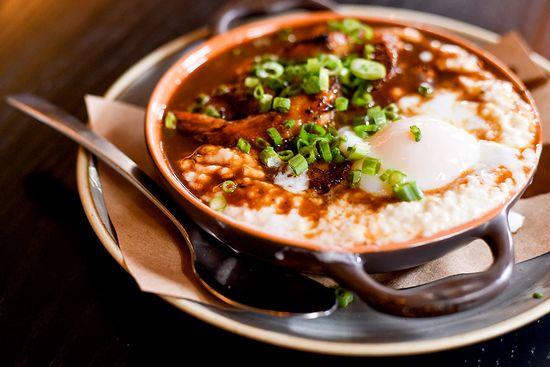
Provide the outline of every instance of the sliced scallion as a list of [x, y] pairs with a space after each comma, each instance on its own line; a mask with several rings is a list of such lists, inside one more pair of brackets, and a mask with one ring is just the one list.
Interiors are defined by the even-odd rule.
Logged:
[[329, 145], [327, 141], [320, 141], [319, 144], [319, 148], [320, 154], [324, 161], [327, 162], [331, 162], [333, 158], [331, 150]]
[[346, 159], [344, 155], [342, 154], [341, 150], [337, 147], [333, 147], [331, 150], [331, 152], [333, 159], [332, 161], [335, 163], [343, 163]]
[[374, 45], [370, 44], [366, 44], [364, 47], [364, 55], [366, 59], [372, 59], [374, 56], [375, 49]]
[[277, 167], [281, 162], [282, 161], [277, 153], [272, 147], [267, 147], [261, 151], [260, 155], [260, 159], [264, 165], [270, 168], [275, 167]]
[[404, 182], [406, 178], [406, 175], [402, 172], [397, 170], [391, 169], [387, 169], [383, 174], [379, 176], [380, 180], [386, 182], [392, 186], [398, 185]]
[[285, 127], [289, 129], [293, 127], [294, 127], [295, 123], [295, 120], [289, 119], [290, 120], [285, 120], [283, 123]]
[[335, 291], [335, 295], [338, 303], [338, 307], [341, 308], [345, 308], [349, 306], [349, 304], [353, 302], [354, 298], [353, 293], [343, 288], [336, 288]]
[[283, 140], [279, 132], [276, 128], [272, 127], [266, 130], [266, 132], [272, 140], [275, 145], [278, 146], [282, 145], [283, 144]]
[[237, 147], [243, 152], [248, 154], [249, 153], [251, 148], [251, 144], [248, 141], [241, 137], [241, 138], [238, 139], [237, 143]]
[[264, 79], [269, 77], [273, 78], [277, 78], [281, 76], [284, 72], [284, 66], [279, 63], [275, 61], [267, 61], [257, 67], [256, 72], [256, 76], [261, 79]]
[[298, 176], [305, 172], [308, 168], [308, 164], [306, 160], [301, 154], [297, 154], [288, 161], [288, 163], [293, 172], [296, 176]]
[[266, 94], [268, 93], [264, 94], [263, 95], [261, 99], [259, 99], [259, 103], [260, 107], [259, 108], [259, 112], [262, 113], [268, 112], [271, 108], [273, 97], [271, 94]]
[[335, 101], [335, 107], [336, 111], [345, 111], [348, 109], [349, 101], [346, 97], [337, 97]]
[[258, 84], [253, 90], [253, 96], [256, 100], [260, 100], [263, 98], [264, 94], [264, 90], [261, 84]]
[[317, 58], [310, 58], [306, 60], [305, 68], [307, 72], [312, 73], [317, 73], [319, 72], [321, 68], [321, 64], [319, 59]]
[[284, 150], [278, 152], [279, 158], [283, 161], [287, 161], [291, 159], [294, 155], [293, 151], [291, 150]]
[[209, 116], [216, 118], [221, 118], [221, 114], [220, 113], [214, 106], [208, 105], [206, 108], [204, 113]]
[[227, 204], [227, 202], [224, 196], [221, 192], [217, 192], [209, 202], [209, 206], [213, 209], [217, 211], [222, 211], [226, 208]]
[[382, 125], [386, 123], [386, 116], [384, 112], [382, 110], [380, 106], [374, 106], [376, 107], [369, 108], [367, 112], [368, 117], [370, 122], [376, 125]]
[[348, 147], [348, 154], [347, 158], [352, 161], [361, 159], [365, 157], [368, 154], [369, 148], [367, 145], [359, 144], [357, 144], [352, 147]]
[[386, 75], [386, 69], [384, 65], [376, 61], [360, 58], [355, 58], [351, 63], [350, 70], [352, 74], [359, 78], [366, 80], [378, 80], [384, 78]]
[[315, 94], [320, 92], [321, 91], [321, 87], [319, 79], [319, 77], [315, 75], [313, 75], [303, 79], [301, 85], [302, 88], [306, 94]]
[[222, 190], [226, 193], [232, 193], [236, 190], [238, 186], [237, 185], [234, 181], [230, 180], [225, 180], [227, 181], [222, 182], [221, 186]]
[[254, 77], [246, 77], [244, 81], [245, 86], [248, 88], [253, 88], [259, 85], [260, 84], [260, 80], [258, 78]]
[[321, 68], [319, 72], [319, 85], [320, 91], [322, 91], [326, 92], [329, 90], [330, 86], [330, 80], [329, 71], [325, 68]]
[[299, 150], [299, 154], [301, 154], [306, 160], [309, 165], [314, 164], [319, 154], [316, 149], [315, 145], [309, 145], [305, 147], [303, 147]]
[[290, 109], [291, 105], [291, 101], [289, 98], [279, 97], [275, 97], [273, 100], [273, 109], [279, 112], [284, 113], [288, 113]]
[[351, 188], [355, 188], [358, 186], [361, 179], [361, 170], [351, 170], [348, 176], [348, 180]]
[[364, 158], [362, 166], [362, 173], [369, 175], [376, 175], [379, 171], [381, 166], [381, 162], [380, 159], [368, 156]]
[[412, 135], [415, 141], [416, 142], [420, 142], [420, 141], [422, 137], [421, 131], [419, 127], [415, 125], [411, 125], [413, 126], [410, 126], [410, 132]]
[[395, 185], [393, 188], [395, 197], [400, 200], [409, 202], [421, 200], [423, 196], [421, 191], [418, 188], [415, 182], [406, 182], [401, 184]]
[[164, 124], [165, 128], [170, 129], [176, 129], [177, 127], [177, 119], [174, 113], [172, 112], [168, 112], [165, 117], [164, 120]]
[[433, 93], [434, 90], [432, 85], [428, 83], [424, 82], [423, 84], [422, 82], [418, 88], [419, 95], [420, 94], [425, 97], [431, 97]]
[[202, 93], [197, 96], [197, 102], [202, 106], [206, 105], [210, 100], [210, 96], [206, 94]]
[[369, 105], [373, 100], [373, 99], [372, 95], [363, 88], [359, 88], [353, 93], [351, 102], [354, 106], [361, 107], [365, 107]]
[[257, 137], [254, 141], [254, 143], [258, 148], [263, 149], [269, 147], [270, 147], [270, 143], [268, 141], [261, 137]]

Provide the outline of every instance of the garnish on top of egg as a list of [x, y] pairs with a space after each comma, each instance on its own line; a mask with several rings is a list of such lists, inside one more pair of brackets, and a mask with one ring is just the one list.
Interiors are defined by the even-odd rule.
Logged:
[[514, 89], [512, 84], [472, 53], [411, 28], [391, 27], [372, 27], [356, 19], [344, 19], [323, 24], [287, 30], [255, 40], [228, 51], [207, 62], [189, 76], [169, 103], [164, 117], [163, 148], [174, 172], [188, 189], [215, 210], [265, 231], [289, 238], [310, 240], [328, 246], [348, 247], [362, 245], [380, 248], [385, 244], [426, 237], [476, 219], [501, 204], [523, 184], [534, 166], [538, 152], [535, 144], [538, 124], [536, 112]]

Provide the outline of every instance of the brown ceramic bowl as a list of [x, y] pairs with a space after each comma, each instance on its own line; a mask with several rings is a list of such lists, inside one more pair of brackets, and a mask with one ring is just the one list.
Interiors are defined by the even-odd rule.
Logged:
[[[162, 119], [167, 103], [179, 86], [198, 66], [226, 50], [253, 39], [290, 27], [310, 25], [344, 17], [332, 12], [313, 13], [283, 16], [251, 23], [213, 37], [186, 54], [165, 73], [151, 96], [146, 115], [146, 141], [151, 156], [172, 195], [192, 219], [204, 229], [234, 249], [279, 264], [307, 272], [319, 272], [331, 276], [344, 286], [352, 290], [371, 305], [386, 312], [407, 316], [428, 316], [455, 312], [483, 302], [492, 298], [506, 286], [512, 273], [514, 262], [513, 245], [507, 219], [508, 211], [532, 180], [534, 169], [530, 173], [527, 182], [499, 207], [472, 221], [426, 238], [385, 245], [382, 251], [373, 252], [363, 245], [344, 250], [323, 251], [321, 247], [311, 242], [290, 239], [260, 231], [210, 208], [193, 195], [174, 175], [164, 154], [160, 142], [162, 131]], [[477, 238], [485, 240], [493, 252], [494, 262], [486, 272], [451, 277], [419, 287], [405, 290], [396, 290], [385, 287], [375, 281], [367, 272], [385, 272], [414, 267], [442, 256]], [[499, 70], [511, 82], [526, 101], [535, 107], [533, 100], [520, 80], [499, 60], [463, 39], [420, 25], [385, 19], [366, 17], [357, 17], [368, 24], [392, 26], [408, 26], [420, 29], [424, 33], [460, 46], [475, 54], [487, 64]], [[541, 145], [540, 123], [537, 134], [537, 144]]]

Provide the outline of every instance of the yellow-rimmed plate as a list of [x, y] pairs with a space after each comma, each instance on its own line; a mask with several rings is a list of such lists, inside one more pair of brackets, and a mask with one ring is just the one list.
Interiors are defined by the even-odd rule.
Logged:
[[[536, 300], [530, 296], [535, 290], [550, 294], [550, 274], [548, 270], [549, 254], [518, 265], [511, 285], [497, 298], [485, 305], [459, 314], [427, 319], [404, 319], [381, 314], [372, 310], [359, 301], [329, 317], [314, 320], [288, 319], [245, 313], [234, 313], [202, 305], [191, 301], [164, 296], [160, 297], [189, 314], [213, 325], [250, 338], [284, 347], [329, 354], [374, 356], [379, 355], [399, 355], [425, 353], [463, 346], [491, 338], [515, 329], [537, 319], [550, 312], [550, 299]], [[151, 92], [157, 81], [167, 68], [185, 51], [208, 36], [207, 29], [202, 29], [183, 36], [161, 47], [140, 61], [119, 78], [107, 92], [105, 97], [145, 106]], [[120, 265], [125, 267], [102, 197], [101, 184], [92, 157], [80, 150], [77, 161], [77, 173], [78, 187], [82, 203], [88, 219], [103, 245]], [[341, 6], [340, 12], [354, 14], [364, 13], [375, 16], [406, 20], [440, 27], [483, 45], [499, 42], [499, 35], [478, 27], [443, 17], [409, 10], [364, 6]], [[539, 55], [533, 54], [531, 58], [550, 74], [550, 62]]]

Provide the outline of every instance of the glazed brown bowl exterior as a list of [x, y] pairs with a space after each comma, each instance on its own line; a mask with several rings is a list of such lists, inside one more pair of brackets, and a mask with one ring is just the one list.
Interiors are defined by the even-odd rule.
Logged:
[[[161, 145], [162, 119], [167, 103], [189, 74], [203, 63], [225, 51], [254, 39], [288, 28], [311, 25], [346, 17], [332, 12], [313, 13], [282, 16], [248, 24], [209, 39], [182, 57], [166, 72], [157, 85], [147, 106], [145, 129], [148, 150], [170, 193], [190, 217], [205, 230], [234, 249], [272, 262], [303, 271], [328, 274], [345, 286], [351, 289], [376, 308], [396, 314], [408, 316], [426, 316], [448, 313], [463, 309], [492, 298], [506, 286], [513, 268], [513, 246], [507, 220], [508, 211], [532, 180], [535, 170], [531, 171], [525, 184], [521, 187], [503, 204], [479, 218], [429, 237], [385, 245], [378, 251], [373, 251], [372, 247], [360, 246], [328, 250], [317, 244], [307, 241], [290, 239], [264, 232], [229, 217], [212, 209], [195, 196], [181, 183], [170, 167]], [[412, 290], [395, 291], [384, 287], [374, 281], [367, 273], [392, 271], [413, 267], [436, 259], [476, 238], [483, 238], [493, 251], [494, 263], [486, 272], [446, 279]], [[361, 16], [356, 18], [376, 26], [404, 26], [416, 28], [427, 34], [459, 46], [475, 54], [487, 64], [500, 71], [514, 86], [517, 92], [536, 110], [533, 99], [519, 78], [495, 57], [462, 39], [421, 25], [392, 20]], [[536, 134], [537, 144], [541, 146], [540, 122]]]

